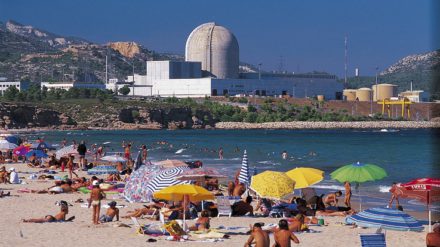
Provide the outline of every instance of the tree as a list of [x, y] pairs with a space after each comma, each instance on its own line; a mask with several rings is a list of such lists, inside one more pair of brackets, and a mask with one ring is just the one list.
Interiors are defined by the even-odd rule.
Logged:
[[15, 86], [11, 86], [9, 87], [4, 91], [3, 95], [6, 99], [11, 101], [14, 100], [17, 95], [18, 95], [19, 91]]
[[125, 96], [129, 94], [130, 92], [130, 88], [126, 85], [124, 86], [118, 90], [118, 92]]

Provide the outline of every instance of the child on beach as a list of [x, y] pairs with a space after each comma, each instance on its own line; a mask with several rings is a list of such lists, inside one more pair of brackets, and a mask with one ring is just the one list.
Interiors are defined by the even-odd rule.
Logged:
[[348, 207], [351, 208], [351, 197], [352, 193], [351, 190], [351, 186], [349, 182], [347, 181], [346, 180], [344, 184], [345, 190], [344, 204]]
[[99, 187], [99, 183], [96, 179], [92, 184], [93, 185], [93, 189], [91, 190], [89, 202], [88, 207], [89, 209], [92, 205], [93, 207], [93, 211], [92, 216], [93, 224], [99, 224], [99, 217], [101, 204], [101, 200], [105, 198], [105, 194], [103, 192]]
[[113, 202], [108, 203], [109, 207], [106, 212], [106, 214], [102, 215], [99, 220], [100, 220], [101, 223], [109, 222], [113, 221], [113, 219], [116, 215], [116, 221], [119, 221], [119, 210], [120, 209], [116, 208], [117, 203], [115, 201], [111, 201]]

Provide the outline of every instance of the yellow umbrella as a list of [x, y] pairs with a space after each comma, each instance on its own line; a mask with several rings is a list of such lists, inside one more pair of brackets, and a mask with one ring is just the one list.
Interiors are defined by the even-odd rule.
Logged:
[[215, 198], [212, 193], [202, 187], [196, 185], [186, 184], [179, 184], [181, 185], [176, 185], [168, 187], [156, 192], [153, 194], [154, 198], [172, 201], [182, 201], [186, 195], [190, 201], [194, 201], [211, 200]]
[[252, 177], [251, 184], [250, 188], [257, 193], [260, 197], [272, 199], [280, 199], [285, 196], [289, 194], [293, 193], [295, 186], [295, 181], [288, 177], [285, 173], [281, 172], [270, 171], [266, 171]]
[[287, 177], [288, 176], [296, 182], [295, 187], [295, 189], [300, 189], [308, 187], [319, 182], [323, 180], [324, 176], [324, 171], [318, 169], [305, 167], [299, 167], [286, 172]]

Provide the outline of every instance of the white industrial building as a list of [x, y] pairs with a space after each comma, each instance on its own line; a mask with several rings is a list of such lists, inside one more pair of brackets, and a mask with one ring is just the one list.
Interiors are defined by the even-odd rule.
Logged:
[[129, 86], [131, 90], [130, 95], [143, 96], [178, 97], [196, 97], [233, 95], [247, 95], [276, 96], [287, 95], [300, 98], [322, 95], [327, 99], [342, 99], [343, 84], [336, 81], [336, 77], [331, 75], [319, 75], [267, 74], [249, 73], [239, 74], [239, 45], [234, 35], [227, 29], [214, 23], [207, 23], [201, 25], [192, 31], [187, 40], [185, 50], [185, 61], [147, 61], [147, 75], [139, 75], [129, 76], [125, 82], [112, 81], [107, 83], [106, 88], [116, 91], [125, 85]]
[[0, 81], [0, 94], [3, 95], [4, 91], [10, 87], [15, 87], [19, 90], [17, 91], [24, 91], [28, 89], [30, 83], [28, 82], [12, 81], [14, 82], [8, 81]]
[[105, 87], [105, 85], [101, 84], [87, 84], [83, 83], [67, 82], [41, 82], [41, 89], [46, 88], [49, 90], [54, 89], [59, 89], [68, 90], [71, 88], [88, 88], [93, 89], [91, 88], [100, 89], [104, 89]]

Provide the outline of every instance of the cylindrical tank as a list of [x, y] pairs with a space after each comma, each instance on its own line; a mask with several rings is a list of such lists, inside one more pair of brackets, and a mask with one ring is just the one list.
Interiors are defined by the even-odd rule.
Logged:
[[224, 27], [212, 22], [203, 24], [194, 29], [189, 36], [186, 43], [185, 54], [185, 61], [196, 61], [201, 62], [201, 66], [205, 76], [221, 79], [233, 79], [238, 78], [239, 72], [239, 47], [238, 42], [234, 34]]
[[317, 95], [317, 100], [320, 102], [324, 101], [324, 95]]
[[356, 99], [359, 101], [371, 101], [371, 97], [372, 91], [370, 88], [360, 88], [356, 90]]
[[355, 101], [356, 99], [356, 90], [354, 89], [347, 89], [343, 90], [343, 95], [345, 99], [345, 100], [350, 101]]
[[393, 97], [397, 97], [397, 85], [389, 84], [378, 84], [376, 88], [376, 85], [373, 85], [373, 101], [381, 101], [381, 100]]

